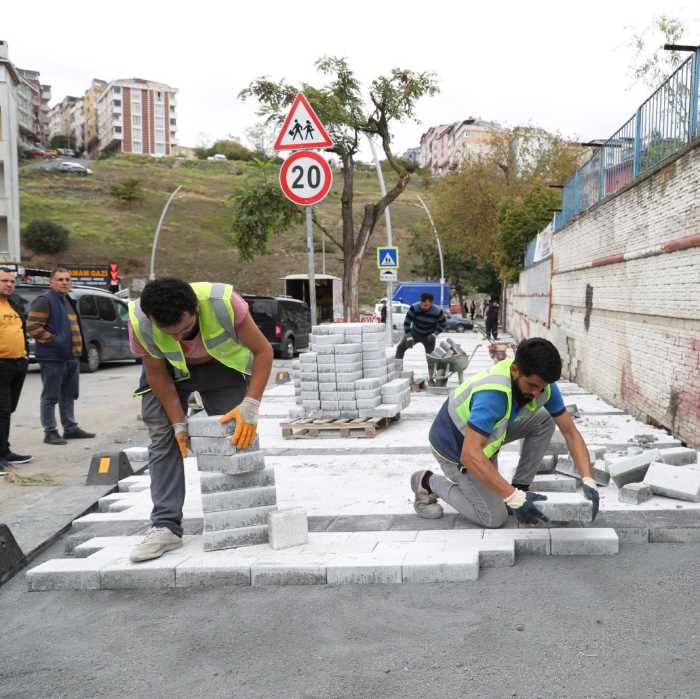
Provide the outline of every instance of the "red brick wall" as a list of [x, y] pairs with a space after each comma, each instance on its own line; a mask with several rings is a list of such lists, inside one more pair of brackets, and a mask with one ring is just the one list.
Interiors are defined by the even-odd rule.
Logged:
[[154, 152], [153, 125], [153, 94], [151, 90], [142, 90], [143, 130], [143, 152], [151, 154]]
[[131, 152], [132, 148], [131, 117], [131, 89], [124, 87], [122, 89], [122, 123], [122, 152]]

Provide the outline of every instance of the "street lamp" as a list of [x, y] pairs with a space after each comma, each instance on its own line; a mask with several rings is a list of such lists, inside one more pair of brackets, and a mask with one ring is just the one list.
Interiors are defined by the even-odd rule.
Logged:
[[155, 280], [155, 260], [156, 252], [161, 226], [170, 205], [176, 195], [182, 187], [180, 184], [171, 194], [166, 203], [163, 209], [158, 223], [156, 229], [153, 242], [151, 255], [149, 277], [149, 281]]
[[[436, 240], [440, 264], [440, 305], [443, 306], [444, 292], [445, 279], [443, 254], [441, 244], [435, 224], [430, 212], [424, 200], [418, 195], [417, 198], [419, 202], [419, 207], [425, 211], [430, 223]], [[449, 304], [449, 298], [448, 300], [448, 306]]]

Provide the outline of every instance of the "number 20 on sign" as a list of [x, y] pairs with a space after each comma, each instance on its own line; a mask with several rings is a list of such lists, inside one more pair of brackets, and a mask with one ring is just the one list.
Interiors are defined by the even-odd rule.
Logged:
[[304, 206], [311, 206], [321, 201], [326, 197], [332, 186], [332, 172], [326, 160], [316, 152], [308, 151], [297, 151], [286, 159], [280, 170], [279, 176], [281, 189], [287, 198], [297, 204]]

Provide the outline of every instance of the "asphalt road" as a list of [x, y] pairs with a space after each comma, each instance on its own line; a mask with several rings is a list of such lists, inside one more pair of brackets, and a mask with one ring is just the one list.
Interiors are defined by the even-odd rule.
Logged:
[[21, 577], [0, 588], [0, 697], [303, 697], [700, 697], [698, 606], [700, 545], [652, 545], [628, 547], [617, 557], [520, 559], [514, 568], [484, 570], [479, 582], [452, 585], [242, 588], [155, 592], [28, 592]]

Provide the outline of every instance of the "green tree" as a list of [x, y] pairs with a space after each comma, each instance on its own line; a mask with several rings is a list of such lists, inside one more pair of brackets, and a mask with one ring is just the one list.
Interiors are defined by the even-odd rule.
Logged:
[[137, 178], [126, 178], [118, 183], [111, 185], [109, 189], [110, 195], [119, 201], [125, 204], [130, 205], [143, 200], [144, 194], [143, 183], [141, 179]]
[[61, 252], [68, 248], [69, 235], [69, 231], [62, 226], [51, 221], [38, 219], [32, 221], [24, 230], [22, 234], [23, 241], [25, 245], [35, 252], [42, 254], [53, 254]]
[[[314, 64], [320, 73], [329, 77], [330, 82], [321, 88], [305, 84], [301, 88], [331, 135], [334, 145], [329, 150], [340, 158], [342, 169], [342, 188], [340, 208], [342, 231], [339, 241], [316, 219], [316, 224], [343, 255], [344, 273], [343, 277], [344, 313], [346, 320], [357, 320], [359, 316], [359, 280], [362, 262], [375, 227], [386, 208], [404, 192], [411, 176], [393, 155], [391, 130], [394, 123], [415, 118], [416, 103], [423, 96], [437, 94], [437, 86], [434, 74], [393, 68], [389, 75], [380, 75], [371, 82], [369, 89], [369, 101], [365, 105], [361, 85], [345, 59], [325, 56]], [[398, 179], [384, 197], [365, 205], [358, 224], [353, 210], [355, 160], [366, 136], [379, 138], [386, 159]], [[241, 99], [256, 98], [260, 104], [259, 114], [267, 123], [280, 124], [300, 87], [260, 77], [240, 93]], [[266, 215], [259, 206], [259, 216]]]

